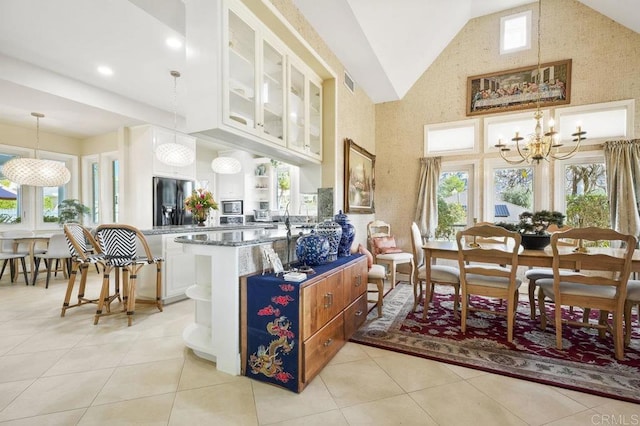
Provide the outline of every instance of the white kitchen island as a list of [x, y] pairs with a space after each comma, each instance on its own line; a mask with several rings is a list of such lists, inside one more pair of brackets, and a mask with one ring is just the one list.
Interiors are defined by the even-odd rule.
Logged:
[[[261, 246], [270, 245], [278, 252], [282, 260], [286, 263], [287, 239], [286, 229], [260, 229], [256, 230], [244, 230], [222, 231], [176, 237], [175, 243], [181, 243], [185, 252], [209, 258], [208, 267], [209, 273], [198, 273], [198, 283], [186, 290], [186, 295], [195, 300], [196, 310], [194, 323], [186, 327], [183, 333], [185, 344], [193, 350], [196, 355], [215, 362], [218, 370], [229, 374], [240, 375], [241, 371], [240, 350], [240, 276], [256, 272], [262, 270]], [[293, 250], [299, 232], [294, 232], [290, 245]]]

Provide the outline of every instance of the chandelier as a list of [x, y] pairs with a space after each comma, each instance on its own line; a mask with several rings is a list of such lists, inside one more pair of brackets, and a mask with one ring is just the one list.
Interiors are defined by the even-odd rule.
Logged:
[[36, 143], [35, 158], [14, 158], [5, 163], [2, 169], [2, 174], [8, 179], [17, 184], [44, 187], [55, 187], [63, 185], [70, 181], [70, 172], [62, 162], [37, 158], [39, 145], [39, 119], [44, 117], [44, 114], [33, 112], [30, 114], [36, 118], [37, 125], [36, 130]]
[[514, 160], [508, 159], [505, 154], [512, 150], [500, 138], [495, 147], [498, 148], [501, 156], [507, 163], [511, 164], [532, 163], [539, 164], [541, 160], [549, 161], [550, 158], [558, 160], [563, 160], [572, 157], [578, 150], [586, 132], [579, 126], [577, 126], [576, 132], [572, 134], [574, 146], [569, 152], [563, 153], [558, 153], [558, 149], [564, 145], [560, 143], [558, 132], [554, 130], [554, 123], [553, 119], [549, 120], [549, 130], [544, 133], [542, 120], [543, 114], [540, 109], [541, 95], [540, 84], [543, 83], [543, 76], [541, 68], [541, 49], [540, 36], [541, 6], [542, 0], [538, 0], [538, 7], [537, 30], [537, 74], [535, 77], [537, 85], [536, 110], [534, 117], [536, 123], [534, 133], [527, 136], [526, 140], [516, 130], [515, 135], [511, 140], [515, 143], [516, 150], [521, 159]]
[[170, 74], [174, 79], [174, 141], [159, 145], [156, 149], [156, 157], [163, 163], [170, 166], [183, 167], [192, 164], [195, 160], [195, 153], [190, 147], [177, 143], [177, 79], [181, 74], [177, 71], [171, 71]]

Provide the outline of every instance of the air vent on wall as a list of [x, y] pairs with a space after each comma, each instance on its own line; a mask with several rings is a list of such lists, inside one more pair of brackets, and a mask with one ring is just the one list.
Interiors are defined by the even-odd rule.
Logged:
[[354, 93], [355, 89], [355, 83], [352, 77], [348, 74], [346, 70], [345, 69], [344, 76], [344, 83], [347, 88], [352, 92], [350, 93]]

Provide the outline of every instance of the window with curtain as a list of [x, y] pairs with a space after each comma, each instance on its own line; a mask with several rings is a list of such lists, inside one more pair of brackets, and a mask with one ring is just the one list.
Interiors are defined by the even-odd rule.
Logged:
[[454, 240], [456, 232], [466, 227], [468, 222], [468, 211], [469, 183], [470, 175], [468, 170], [462, 170], [441, 171], [438, 187], [438, 225], [436, 229], [436, 239]]
[[603, 155], [592, 155], [588, 156], [582, 155], [559, 162], [556, 168], [557, 177], [563, 180], [562, 188], [558, 187], [556, 209], [566, 214], [566, 224], [573, 227], [586, 226], [609, 227], [611, 222], [606, 182], [606, 169]]

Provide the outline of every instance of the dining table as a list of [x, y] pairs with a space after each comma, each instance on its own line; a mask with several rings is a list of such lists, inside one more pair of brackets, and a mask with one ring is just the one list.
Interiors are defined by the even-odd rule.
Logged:
[[[431, 283], [431, 270], [430, 266], [435, 263], [437, 259], [441, 259], [458, 260], [458, 247], [456, 241], [427, 241], [422, 247], [424, 255], [425, 269], [425, 283]], [[518, 255], [518, 266], [541, 267], [551, 268], [553, 261], [553, 254], [551, 246], [548, 246], [543, 249], [537, 250], [525, 249], [521, 246]], [[636, 249], [633, 255], [631, 268], [631, 272], [640, 272], [640, 250]], [[623, 250], [621, 249], [598, 247], [590, 247], [585, 249], [592, 253], [610, 253], [614, 250]], [[414, 291], [414, 300], [417, 306], [420, 302], [422, 295], [418, 295], [418, 286], [412, 282]], [[508, 249], [507, 244], [491, 242], [486, 244], [494, 248], [501, 248]], [[560, 263], [560, 267], [570, 269], [580, 269], [580, 265]], [[559, 247], [560, 252], [577, 250], [572, 246]]]

